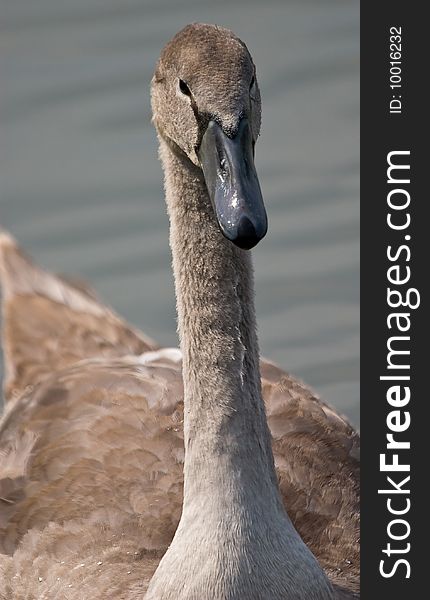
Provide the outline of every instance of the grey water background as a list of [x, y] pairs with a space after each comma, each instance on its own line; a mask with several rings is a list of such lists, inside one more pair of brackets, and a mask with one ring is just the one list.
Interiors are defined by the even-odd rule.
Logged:
[[177, 345], [174, 298], [168, 242], [168, 227], [155, 132], [150, 123], [149, 85], [154, 65], [164, 43], [190, 21], [212, 22], [230, 28], [246, 42], [255, 60], [263, 101], [262, 134], [256, 149], [256, 161], [269, 218], [269, 235], [254, 251], [259, 332], [262, 354], [306, 381], [324, 399], [359, 424], [359, 3], [352, 0], [250, 0], [182, 0], [2, 0], [0, 11], [0, 169], [1, 181], [0, 220], [40, 264], [56, 272], [73, 274], [88, 280], [108, 304], [163, 345]]

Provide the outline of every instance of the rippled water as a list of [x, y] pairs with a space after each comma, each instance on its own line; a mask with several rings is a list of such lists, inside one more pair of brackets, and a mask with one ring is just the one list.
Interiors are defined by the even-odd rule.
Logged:
[[163, 44], [188, 21], [214, 22], [233, 29], [248, 45], [256, 63], [263, 100], [263, 129], [255, 157], [270, 221], [269, 235], [254, 252], [261, 352], [308, 382], [320, 395], [358, 423], [359, 329], [359, 3], [352, 0], [287, 1], [123, 0], [18, 0], [2, 2], [0, 43], [1, 79], [1, 224], [11, 230], [40, 263], [56, 271], [77, 274], [90, 281], [107, 303], [162, 344], [176, 345], [174, 302], [161, 171], [157, 158], [156, 138], [150, 123], [149, 84], [154, 64]]

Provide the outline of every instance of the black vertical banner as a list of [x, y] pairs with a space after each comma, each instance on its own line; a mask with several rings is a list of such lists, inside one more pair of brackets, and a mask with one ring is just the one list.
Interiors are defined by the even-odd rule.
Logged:
[[361, 3], [361, 260], [362, 318], [361, 354], [362, 399], [361, 406], [362, 461], [362, 598], [416, 599], [426, 597], [425, 584], [428, 574], [426, 541], [430, 527], [426, 518], [430, 481], [427, 461], [430, 436], [428, 412], [429, 394], [424, 385], [424, 375], [430, 371], [427, 337], [430, 333], [427, 296], [424, 286], [429, 275], [429, 219], [425, 215], [430, 207], [429, 191], [424, 188], [424, 179], [429, 169], [424, 167], [428, 152], [423, 142], [430, 134], [426, 77], [428, 72], [426, 46], [428, 38], [422, 4], [383, 0], [377, 3], [366, 0]]

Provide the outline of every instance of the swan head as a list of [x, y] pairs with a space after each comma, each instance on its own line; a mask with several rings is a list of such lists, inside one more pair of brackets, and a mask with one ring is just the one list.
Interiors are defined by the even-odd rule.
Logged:
[[254, 164], [254, 146], [260, 131], [261, 117], [261, 101], [254, 64], [246, 45], [230, 31], [213, 25], [192, 24], [185, 27], [165, 46], [158, 61], [151, 85], [153, 121], [159, 134], [176, 151], [185, 156], [202, 171], [217, 221], [223, 235], [236, 245], [244, 249], [250, 249], [262, 239], [267, 231], [267, 217]]

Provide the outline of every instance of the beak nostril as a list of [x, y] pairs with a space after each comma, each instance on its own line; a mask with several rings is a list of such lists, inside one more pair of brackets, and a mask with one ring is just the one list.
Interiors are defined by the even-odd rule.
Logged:
[[224, 175], [227, 173], [227, 167], [228, 167], [227, 163], [227, 159], [223, 151], [219, 148], [218, 150], [219, 164], [221, 171]]

